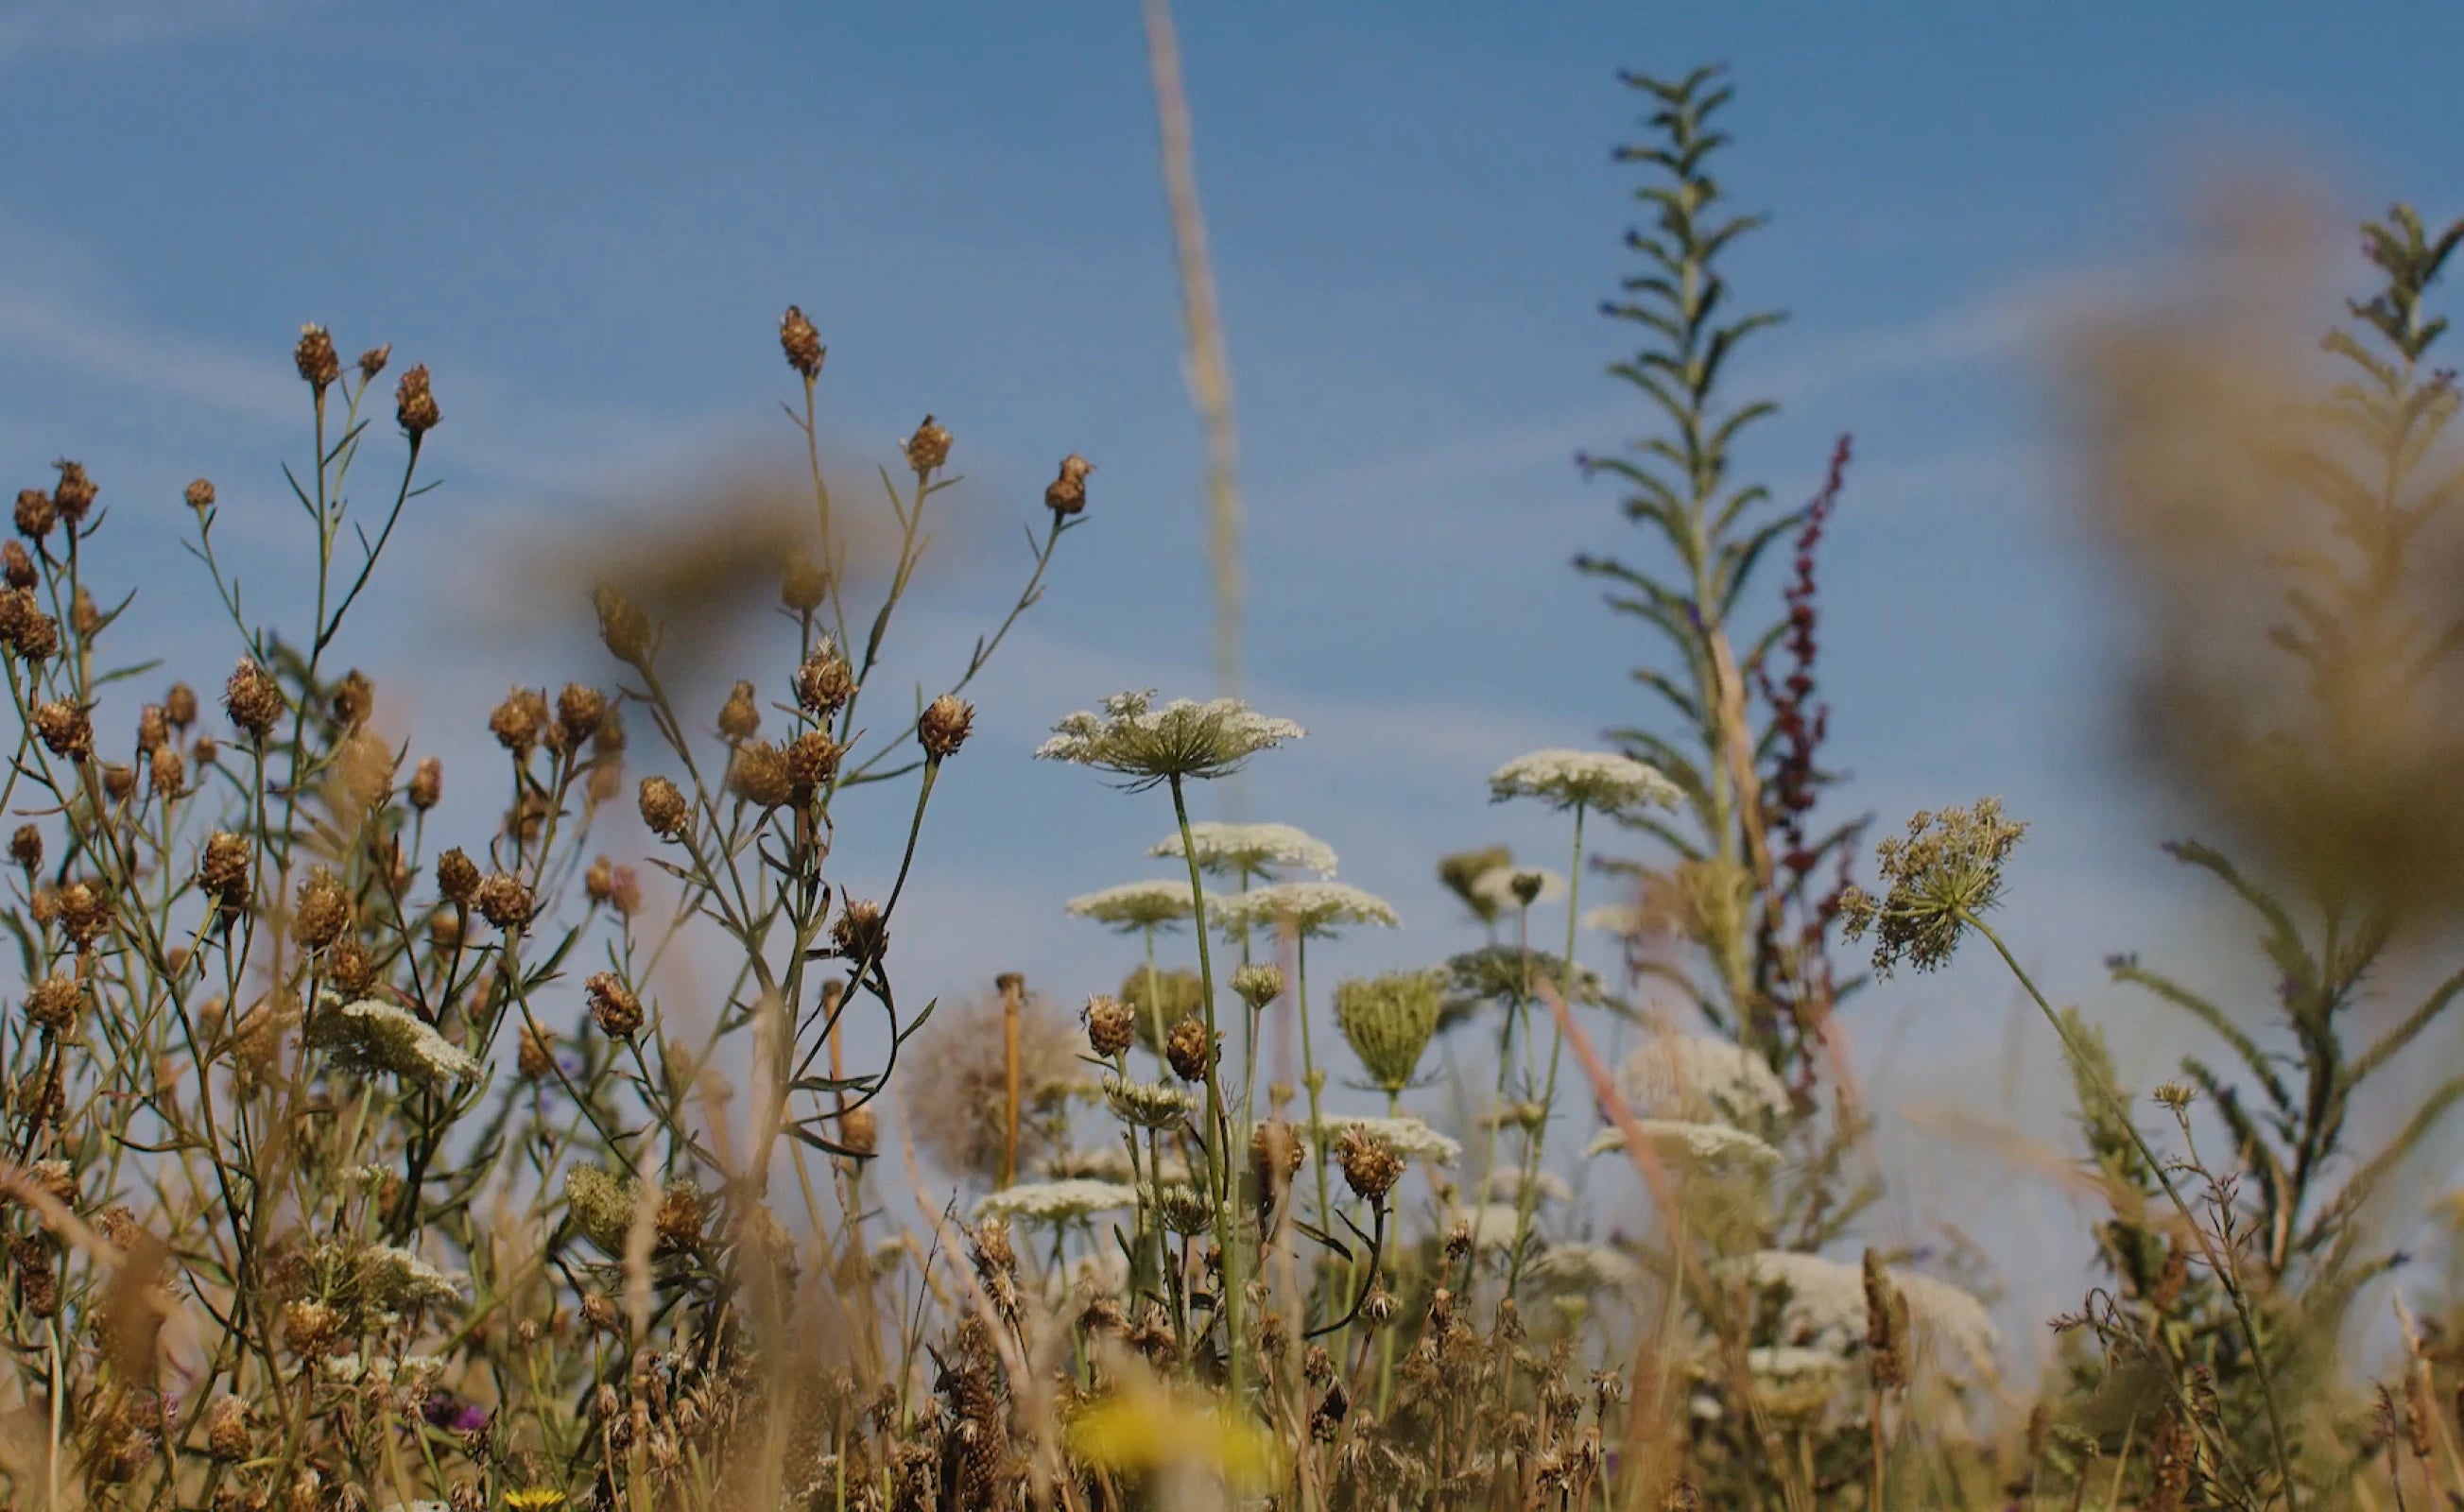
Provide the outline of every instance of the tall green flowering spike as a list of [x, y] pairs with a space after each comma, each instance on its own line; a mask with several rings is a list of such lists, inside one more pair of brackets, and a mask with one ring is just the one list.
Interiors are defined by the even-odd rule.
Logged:
[[1410, 1085], [1438, 1025], [1444, 979], [1441, 973], [1424, 971], [1391, 974], [1339, 984], [1333, 998], [1339, 1029], [1377, 1086], [1390, 1094], [1398, 1093]]

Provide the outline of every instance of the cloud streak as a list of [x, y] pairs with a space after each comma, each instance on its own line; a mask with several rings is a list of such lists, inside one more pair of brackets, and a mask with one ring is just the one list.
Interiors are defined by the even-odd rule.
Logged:
[[322, 0], [30, 0], [0, 15], [0, 69], [46, 54], [95, 54], [169, 44], [193, 36], [254, 27], [313, 8]]

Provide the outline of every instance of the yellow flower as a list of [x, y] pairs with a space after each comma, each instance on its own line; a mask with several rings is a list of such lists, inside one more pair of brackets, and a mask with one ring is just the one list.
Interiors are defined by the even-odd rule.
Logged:
[[1275, 1449], [1265, 1434], [1226, 1413], [1172, 1396], [1151, 1386], [1135, 1386], [1120, 1391], [1079, 1414], [1069, 1427], [1070, 1447], [1084, 1461], [1134, 1474], [1174, 1466], [1207, 1470], [1228, 1482], [1258, 1488], [1272, 1481]]
[[507, 1491], [504, 1498], [505, 1506], [519, 1512], [534, 1512], [561, 1505], [567, 1500], [563, 1492], [546, 1487], [530, 1487]]

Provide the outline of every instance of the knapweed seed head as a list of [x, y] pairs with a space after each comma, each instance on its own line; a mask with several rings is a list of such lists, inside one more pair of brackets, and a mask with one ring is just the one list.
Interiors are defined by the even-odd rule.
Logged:
[[442, 798], [442, 764], [439, 758], [431, 756], [420, 759], [407, 785], [407, 798], [413, 808], [423, 814], [434, 809]]
[[84, 997], [84, 989], [74, 977], [56, 974], [37, 983], [29, 992], [26, 1007], [27, 1020], [37, 1028], [56, 1035], [68, 1033], [76, 1024]]
[[794, 694], [799, 706], [811, 714], [825, 719], [834, 716], [858, 690], [853, 668], [826, 638], [819, 643], [799, 668], [794, 680]]
[[732, 743], [750, 740], [759, 731], [760, 719], [754, 685], [749, 681], [738, 680], [717, 715], [717, 726], [721, 734]]
[[869, 1157], [876, 1153], [878, 1146], [878, 1117], [869, 1107], [858, 1106], [847, 1109], [837, 1118], [837, 1142], [857, 1157]]
[[166, 744], [155, 749], [148, 757], [148, 775], [153, 790], [165, 799], [177, 799], [187, 792], [186, 760], [176, 748]]
[[93, 748], [93, 731], [90, 717], [80, 706], [69, 700], [52, 700], [36, 707], [34, 721], [36, 730], [43, 743], [54, 755], [81, 762], [91, 756]]
[[38, 544], [45, 539], [56, 524], [57, 512], [53, 499], [47, 491], [36, 489], [24, 489], [17, 493], [14, 508], [14, 526], [20, 536]]
[[12, 834], [10, 846], [11, 860], [30, 876], [40, 869], [44, 854], [44, 844], [40, 831], [33, 822], [19, 825]]
[[1339, 1029], [1376, 1086], [1392, 1095], [1409, 1087], [1438, 1024], [1444, 978], [1437, 972], [1417, 971], [1397, 973], [1339, 983], [1333, 1001]]
[[1165, 1059], [1175, 1073], [1186, 1082], [1197, 1083], [1204, 1081], [1212, 1070], [1219, 1051], [1216, 1036], [1209, 1032], [1202, 1019], [1191, 1016], [1171, 1026], [1165, 1044]]
[[1036, 757], [1083, 765], [1122, 777], [1133, 790], [1167, 782], [1218, 778], [1238, 770], [1252, 755], [1302, 736], [1306, 733], [1293, 722], [1261, 715], [1237, 699], [1177, 700], [1156, 709], [1152, 690], [1118, 693], [1104, 700], [1102, 712], [1075, 712], [1053, 726], [1053, 734], [1036, 751]]
[[235, 912], [247, 904], [252, 886], [253, 846], [239, 834], [217, 830], [210, 835], [201, 854], [197, 873], [199, 884], [225, 912]]
[[1071, 915], [1108, 925], [1125, 933], [1170, 925], [1191, 917], [1194, 904], [1187, 882], [1157, 879], [1120, 885], [1067, 900], [1065, 910]]
[[175, 682], [166, 691], [163, 707], [167, 720], [174, 731], [184, 732], [195, 724], [199, 712], [198, 700], [194, 690], [184, 682]]
[[416, 446], [427, 432], [436, 427], [441, 422], [441, 410], [433, 395], [429, 371], [426, 364], [417, 364], [407, 370], [397, 383], [397, 420], [404, 433]]
[[54, 464], [58, 475], [53, 495], [59, 515], [74, 531], [82, 521], [98, 496], [99, 489], [81, 463], [62, 458]]
[[1873, 935], [1875, 971], [1886, 975], [1903, 960], [1923, 972], [1947, 964], [1969, 924], [2001, 901], [2005, 862], [2025, 832], [2026, 824], [2005, 818], [1998, 800], [1986, 799], [1969, 807], [1914, 814], [1903, 836], [1883, 841], [1877, 848], [1877, 865], [1885, 891], [1879, 899], [1862, 888], [1850, 887], [1839, 903], [1844, 932], [1851, 941]]
[[1116, 997], [1098, 995], [1090, 997], [1082, 1016], [1088, 1033], [1090, 1049], [1100, 1058], [1111, 1060], [1126, 1053], [1135, 1039], [1135, 1019], [1133, 1009]]
[[311, 323], [302, 325], [298, 340], [295, 346], [295, 364], [300, 378], [320, 393], [340, 378], [341, 367], [340, 357], [328, 331], [321, 325]]
[[0, 632], [24, 662], [32, 666], [46, 662], [58, 654], [60, 644], [59, 625], [55, 619], [36, 606], [30, 592], [19, 590], [9, 595], [5, 606], [0, 606]]
[[1520, 798], [1535, 798], [1557, 809], [1585, 808], [1595, 812], [1617, 814], [1638, 812], [1649, 807], [1675, 807], [1683, 794], [1656, 768], [1615, 753], [1546, 749], [1527, 754], [1500, 767], [1490, 778], [1492, 802]]
[[363, 383], [371, 382], [385, 370], [390, 356], [390, 342], [364, 349], [357, 362]]
[[795, 797], [795, 784], [786, 753], [770, 741], [745, 740], [737, 745], [730, 758], [727, 779], [731, 792], [758, 808], [768, 809], [786, 805]]
[[648, 615], [612, 584], [602, 583], [593, 590], [593, 603], [603, 646], [621, 662], [639, 668], [647, 666], [654, 649], [655, 628]]
[[1280, 968], [1270, 963], [1255, 962], [1237, 968], [1231, 977], [1231, 987], [1252, 1012], [1260, 1011], [1283, 994], [1285, 981]]
[[953, 694], [945, 693], [935, 698], [918, 716], [917, 737], [929, 759], [935, 761], [944, 760], [958, 750], [970, 734], [974, 712], [973, 706]]
[[833, 740], [825, 731], [815, 729], [802, 732], [786, 746], [785, 755], [791, 788], [791, 800], [801, 804], [809, 803], [837, 772], [846, 749]]
[[1335, 1156], [1347, 1184], [1356, 1195], [1374, 1204], [1382, 1202], [1402, 1174], [1405, 1165], [1400, 1155], [1389, 1145], [1362, 1128], [1355, 1126], [1344, 1129], [1336, 1142]]
[[527, 929], [533, 918], [536, 903], [532, 890], [517, 877], [504, 872], [496, 872], [485, 879], [474, 893], [473, 902], [480, 914], [492, 925], [507, 935], [518, 934]]
[[332, 944], [350, 924], [350, 901], [340, 880], [327, 868], [318, 867], [297, 886], [295, 903], [294, 932], [301, 945], [310, 950], [320, 950]]
[[780, 326], [780, 342], [783, 356], [790, 366], [806, 380], [815, 379], [822, 369], [826, 353], [817, 329], [798, 305], [790, 305], [782, 316]]
[[557, 723], [563, 747], [569, 751], [578, 751], [596, 738], [608, 709], [606, 696], [597, 689], [577, 683], [567, 683], [560, 692], [557, 702]]
[[361, 670], [353, 668], [333, 688], [328, 696], [328, 709], [335, 725], [345, 731], [354, 730], [365, 724], [373, 711], [374, 692], [371, 680]]
[[1087, 478], [1096, 469], [1080, 454], [1071, 453], [1061, 462], [1055, 481], [1046, 487], [1045, 504], [1060, 521], [1083, 514], [1087, 503]]
[[832, 926], [832, 939], [844, 958], [861, 962], [877, 962], [886, 952], [887, 936], [886, 918], [878, 903], [864, 899], [847, 899]]
[[224, 709], [234, 724], [253, 740], [261, 740], [284, 712], [287, 705], [275, 676], [253, 659], [241, 658], [226, 684]]
[[186, 486], [183, 495], [186, 503], [201, 516], [209, 514], [215, 505], [217, 495], [215, 487], [209, 479], [201, 476], [193, 479]]
[[665, 777], [654, 776], [644, 779], [639, 786], [638, 802], [640, 815], [646, 826], [656, 836], [672, 842], [685, 834], [691, 816], [691, 805], [675, 783]]
[[525, 759], [538, 746], [549, 728], [551, 716], [544, 693], [537, 690], [515, 686], [491, 712], [488, 726], [499, 745], [518, 760]]
[[943, 468], [947, 462], [953, 439], [949, 431], [935, 423], [934, 416], [929, 413], [901, 446], [911, 470], [920, 476], [929, 474]]
[[31, 590], [40, 581], [32, 557], [22, 542], [12, 539], [0, 544], [0, 580], [11, 589]]
[[612, 1039], [627, 1040], [639, 1030], [644, 1020], [644, 1012], [637, 997], [614, 973], [603, 972], [590, 975], [585, 984], [585, 997], [591, 1019], [601, 1031]]
[[435, 876], [441, 897], [451, 903], [466, 907], [474, 900], [484, 878], [477, 866], [459, 846], [448, 849], [440, 855], [435, 865]]

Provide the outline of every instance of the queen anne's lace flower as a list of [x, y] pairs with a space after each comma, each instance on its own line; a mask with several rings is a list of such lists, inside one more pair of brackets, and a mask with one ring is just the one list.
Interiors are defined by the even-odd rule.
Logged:
[[[1448, 979], [1448, 994], [1441, 1014], [1440, 1029], [1448, 1028], [1491, 1004], [1510, 1002], [1528, 996], [1536, 997], [1544, 985], [1562, 991], [1563, 963], [1560, 958], [1501, 944], [1481, 947], [1450, 956], [1443, 968]], [[1598, 974], [1576, 963], [1571, 998], [1572, 1003], [1596, 1005], [1607, 1000], [1606, 987]]]
[[442, 1271], [407, 1250], [387, 1244], [368, 1248], [360, 1258], [360, 1280], [381, 1305], [395, 1312], [451, 1304], [462, 1301], [468, 1279]]
[[[1527, 906], [1536, 906], [1562, 901], [1569, 893], [1565, 875], [1545, 868], [1504, 866], [1484, 871], [1471, 885], [1476, 895], [1502, 912], [1511, 912]], [[1517, 887], [1520, 879], [1532, 879], [1521, 885], [1536, 889], [1528, 904]]]
[[1507, 1250], [1512, 1248], [1522, 1225], [1521, 1216], [1515, 1204], [1508, 1202], [1486, 1202], [1472, 1207], [1455, 1209], [1448, 1216], [1449, 1230], [1458, 1225], [1468, 1229], [1471, 1241], [1476, 1249]]
[[1679, 789], [1655, 768], [1618, 754], [1547, 748], [1528, 754], [1501, 766], [1489, 778], [1494, 802], [1519, 797], [1536, 798], [1559, 809], [1581, 807], [1604, 813], [1627, 812], [1650, 806], [1674, 807], [1682, 796]]
[[[1779, 1150], [1760, 1138], [1724, 1123], [1640, 1118], [1635, 1125], [1639, 1136], [1661, 1157], [1682, 1156], [1704, 1166], [1738, 1165], [1765, 1167], [1775, 1166], [1782, 1158]], [[1585, 1153], [1595, 1156], [1626, 1150], [1626, 1136], [1614, 1125], [1595, 1137]]]
[[1604, 1244], [1573, 1242], [1551, 1245], [1531, 1260], [1528, 1270], [1534, 1281], [1545, 1286], [1571, 1291], [1624, 1291], [1639, 1286], [1645, 1278], [1641, 1265], [1622, 1251]]
[[1259, 929], [1289, 924], [1307, 937], [1326, 937], [1342, 926], [1366, 924], [1399, 929], [1400, 919], [1390, 904], [1364, 890], [1342, 883], [1303, 881], [1278, 884], [1210, 901], [1210, 913], [1227, 930]]
[[1426, 1159], [1440, 1165], [1451, 1165], [1462, 1154], [1459, 1143], [1435, 1129], [1419, 1118], [1329, 1115], [1312, 1127], [1316, 1134], [1330, 1150], [1347, 1129], [1357, 1128], [1405, 1159]]
[[1176, 1128], [1198, 1110], [1196, 1095], [1167, 1084], [1133, 1082], [1118, 1076], [1108, 1076], [1101, 1085], [1105, 1100], [1115, 1115], [1133, 1127], [1156, 1129]]
[[[1757, 1287], [1782, 1289], [1788, 1294], [1781, 1320], [1783, 1333], [1801, 1346], [1841, 1351], [1865, 1335], [1867, 1307], [1862, 1267], [1820, 1256], [1788, 1251], [1760, 1251], [1721, 1263], [1720, 1273]], [[1887, 1267], [1883, 1274], [1907, 1301], [1910, 1320], [1943, 1349], [1981, 1372], [1991, 1372], [1997, 1334], [1982, 1303], [1962, 1288], [1901, 1267]]]
[[1159, 926], [1189, 918], [1193, 910], [1191, 888], [1185, 881], [1155, 880], [1123, 884], [1069, 899], [1064, 907], [1069, 914], [1093, 920], [1127, 931]]
[[1036, 757], [1080, 764], [1125, 777], [1133, 788], [1150, 787], [1168, 780], [1210, 778], [1235, 772], [1250, 756], [1306, 734], [1295, 722], [1261, 715], [1238, 699], [1177, 700], [1156, 709], [1152, 690], [1114, 694], [1103, 700], [1103, 712], [1076, 712], [1056, 724], [1051, 736], [1036, 750]]
[[1581, 927], [1628, 938], [1636, 937], [1645, 932], [1644, 912], [1639, 907], [1629, 904], [1614, 904], [1601, 906], [1584, 911], [1580, 919]]
[[1094, 1214], [1130, 1208], [1136, 1202], [1135, 1189], [1124, 1184], [1088, 1179], [1070, 1179], [1011, 1186], [987, 1196], [979, 1206], [978, 1217], [1010, 1217], [1062, 1223], [1086, 1217]]
[[1780, 1346], [1749, 1349], [1747, 1355], [1748, 1370], [1754, 1375], [1772, 1380], [1788, 1380], [1810, 1375], [1827, 1374], [1844, 1370], [1847, 1362], [1841, 1354], [1824, 1349], [1793, 1346]]
[[407, 1081], [429, 1085], [439, 1081], [474, 1079], [481, 1073], [478, 1063], [446, 1039], [411, 1010], [390, 1002], [371, 998], [329, 1005], [312, 1019], [312, 1040], [329, 1050], [335, 1062], [344, 1069], [363, 1073], [388, 1071]]
[[[1243, 823], [1201, 822], [1191, 824], [1190, 833], [1201, 869], [1228, 875], [1267, 875], [1287, 869], [1311, 873], [1324, 879], [1333, 876], [1338, 863], [1332, 847], [1292, 825], [1271, 822]], [[1177, 831], [1155, 844], [1149, 852], [1151, 856], [1177, 858], [1184, 856], [1183, 839]]]
[[[1484, 1200], [1514, 1203], [1518, 1198], [1523, 1185], [1523, 1173], [1517, 1167], [1502, 1166], [1491, 1172], [1483, 1186]], [[1533, 1183], [1538, 1201], [1568, 1202], [1573, 1200], [1573, 1189], [1565, 1179], [1553, 1172], [1544, 1171], [1537, 1173]]]
[[1785, 1084], [1759, 1056], [1728, 1041], [1708, 1036], [1662, 1034], [1628, 1054], [1616, 1068], [1615, 1079], [1619, 1095], [1633, 1107], [1665, 1117], [1700, 1121], [1705, 1118], [1736, 1119], [1786, 1113], [1793, 1104]]

